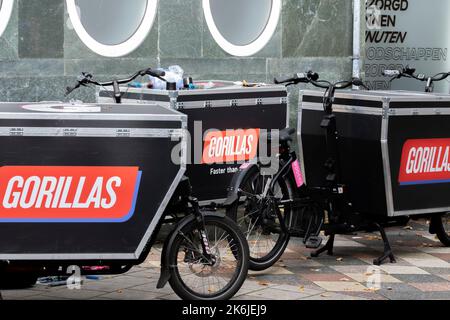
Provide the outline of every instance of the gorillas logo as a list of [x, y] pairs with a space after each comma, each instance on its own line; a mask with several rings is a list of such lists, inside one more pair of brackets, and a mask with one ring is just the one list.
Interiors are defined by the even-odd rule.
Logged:
[[0, 168], [0, 222], [124, 222], [129, 220], [134, 213], [136, 201], [139, 189], [141, 174], [138, 167], [56, 167], [11, 166]]
[[412, 185], [429, 184], [450, 183], [450, 139], [444, 139], [419, 139], [406, 141], [403, 148], [399, 179], [400, 185]]
[[246, 161], [251, 160], [256, 157], [259, 139], [260, 131], [259, 129], [249, 129], [245, 130], [210, 131], [205, 138], [205, 144], [203, 154], [203, 164], [213, 164], [234, 163], [240, 161]]

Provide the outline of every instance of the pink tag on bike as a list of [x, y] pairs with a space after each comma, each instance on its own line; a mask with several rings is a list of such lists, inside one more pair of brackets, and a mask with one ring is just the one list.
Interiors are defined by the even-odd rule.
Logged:
[[302, 171], [301, 172], [300, 164], [298, 160], [296, 160], [296, 161], [292, 163], [292, 168], [296, 182], [298, 188], [299, 188], [304, 185], [304, 181]]
[[240, 166], [240, 170], [245, 170], [250, 167], [251, 164], [247, 162], [245, 163]]

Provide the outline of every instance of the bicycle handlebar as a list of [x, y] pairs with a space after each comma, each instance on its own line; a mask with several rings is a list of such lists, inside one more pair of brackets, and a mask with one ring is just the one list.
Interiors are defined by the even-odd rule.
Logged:
[[98, 82], [93, 79], [93, 75], [88, 73], [83, 72], [77, 81], [77, 84], [73, 87], [68, 86], [66, 89], [66, 96], [67, 96], [82, 86], [86, 86], [89, 84], [100, 86], [111, 86], [129, 83], [133, 81], [138, 77], [147, 75], [152, 76], [161, 80], [167, 82], [163, 77], [165, 76], [165, 72], [160, 70], [155, 70], [148, 68], [149, 69], [144, 69], [137, 72], [128, 78], [118, 80], [114, 80], [105, 82]]
[[424, 81], [428, 81], [435, 82], [444, 80], [450, 76], [450, 72], [445, 72], [436, 74], [436, 75], [430, 77], [423, 74], [415, 74], [416, 70], [407, 66], [401, 70], [384, 70], [382, 73], [383, 76], [392, 77], [391, 81], [402, 78], [409, 78], [424, 82]]
[[295, 77], [280, 79], [275, 78], [274, 81], [275, 84], [285, 84], [286, 86], [293, 85], [301, 83], [309, 83], [319, 88], [326, 89], [334, 89], [332, 90], [341, 89], [345, 89], [354, 86], [362, 87], [367, 90], [369, 90], [362, 80], [358, 78], [354, 78], [350, 81], [343, 81], [335, 83], [330, 82], [325, 80], [319, 80], [319, 74], [313, 71], [309, 71], [305, 73], [298, 73], [293, 76]]
[[275, 78], [274, 81], [275, 84], [289, 84], [287, 85], [293, 84], [304, 83], [308, 83], [312, 81], [318, 81], [320, 76], [316, 73], [311, 71], [309, 71], [305, 73], [298, 73], [293, 76], [295, 77], [280, 79]]

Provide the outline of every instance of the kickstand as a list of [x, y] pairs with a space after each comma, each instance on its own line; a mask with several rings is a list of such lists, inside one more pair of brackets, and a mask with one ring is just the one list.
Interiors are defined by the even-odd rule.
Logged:
[[321, 248], [311, 253], [311, 257], [315, 258], [327, 251], [327, 254], [332, 257], [333, 253], [335, 237], [335, 234], [331, 234], [326, 244]]
[[385, 260], [389, 258], [391, 263], [396, 263], [396, 260], [393, 254], [392, 249], [390, 245], [389, 240], [383, 227], [376, 223], [374, 225], [379, 231], [381, 235], [383, 241], [384, 247], [384, 252], [382, 256], [378, 258], [373, 261], [374, 265], [380, 266]]

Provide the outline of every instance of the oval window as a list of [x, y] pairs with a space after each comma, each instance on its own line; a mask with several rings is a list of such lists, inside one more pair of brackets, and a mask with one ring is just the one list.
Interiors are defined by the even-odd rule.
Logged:
[[67, 7], [71, 21], [76, 32], [85, 45], [95, 52], [103, 56], [112, 57], [118, 57], [126, 55], [138, 48], [146, 38], [152, 27], [157, 11], [158, 0], [130, 0], [126, 1], [120, 0], [67, 0]]
[[264, 48], [271, 38], [276, 30], [281, 12], [281, 0], [203, 0], [203, 8], [206, 21], [210, 31], [213, 37], [220, 47], [230, 54], [237, 56], [249, 56], [254, 54]]
[[0, 36], [2, 35], [6, 28], [9, 22], [13, 8], [14, 4], [14, 0], [0, 0]]

